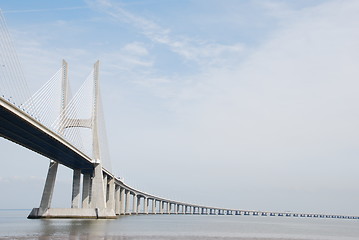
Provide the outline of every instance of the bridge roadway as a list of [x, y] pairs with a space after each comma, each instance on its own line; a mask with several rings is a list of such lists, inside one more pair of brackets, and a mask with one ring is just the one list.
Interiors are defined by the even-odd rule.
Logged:
[[1, 124], [0, 131], [0, 136], [21, 145], [72, 169], [81, 169], [83, 173], [93, 173], [94, 167], [91, 159], [65, 140], [63, 138], [40, 123], [32, 117], [26, 114], [20, 109], [9, 103], [0, 97], [0, 120]]
[[[81, 203], [79, 198], [76, 200], [80, 203], [73, 204], [72, 209], [63, 209], [49, 208], [42, 216], [34, 215], [33, 217], [54, 218], [52, 217], [69, 218], [85, 217], [88, 218], [113, 218], [119, 215], [146, 214], [187, 214], [210, 215], [240, 215], [263, 216], [294, 217], [330, 218], [349, 219], [359, 219], [359, 216], [330, 215], [326, 214], [297, 213], [287, 212], [275, 212], [221, 208], [199, 205], [176, 201], [156, 196], [133, 188], [125, 184], [121, 179], [117, 178], [107, 170], [103, 168], [102, 171], [105, 194], [106, 208], [111, 210], [114, 214], [109, 214], [99, 215], [97, 209], [91, 209], [88, 200], [83, 195]], [[40, 123], [34, 118], [26, 114], [20, 109], [0, 98], [0, 136], [21, 145], [72, 169], [80, 169], [82, 174], [89, 176], [94, 174], [95, 167], [90, 158], [58, 135]]]

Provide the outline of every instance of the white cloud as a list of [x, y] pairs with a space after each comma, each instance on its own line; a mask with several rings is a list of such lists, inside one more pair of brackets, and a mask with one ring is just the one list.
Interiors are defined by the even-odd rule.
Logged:
[[188, 37], [178, 37], [173, 34], [169, 28], [165, 28], [153, 21], [136, 15], [126, 10], [118, 3], [108, 0], [103, 0], [99, 1], [95, 1], [93, 4], [96, 9], [98, 8], [119, 21], [127, 22], [137, 28], [150, 40], [158, 44], [162, 44], [168, 47], [170, 50], [188, 60], [196, 61], [201, 64], [215, 64], [222, 58], [229, 54], [241, 54], [244, 49], [244, 45], [240, 43], [237, 43], [233, 45], [223, 45], [225, 44], [207, 42], [203, 40], [192, 39]]
[[148, 55], [148, 51], [144, 45], [143, 47], [143, 44], [136, 42], [132, 42], [134, 43], [130, 43], [124, 46], [123, 49], [124, 51], [130, 54], [142, 56], [144, 56]]
[[9, 10], [3, 12], [5, 13], [24, 13], [41, 12], [49, 12], [60, 11], [64, 11], [75, 10], [88, 8], [85, 6], [79, 6], [77, 7], [72, 7], [58, 8], [40, 9], [34, 9], [16, 10]]

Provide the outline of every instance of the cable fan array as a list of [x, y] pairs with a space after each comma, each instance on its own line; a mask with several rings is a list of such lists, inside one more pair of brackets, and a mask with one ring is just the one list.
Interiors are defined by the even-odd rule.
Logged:
[[[96, 100], [94, 76], [94, 71], [92, 70], [77, 92], [73, 96], [67, 103], [66, 99], [71, 96], [67, 83], [64, 90], [64, 82], [66, 65], [63, 65], [38, 91], [23, 104], [25, 111], [46, 127], [60, 135], [66, 140], [85, 154], [94, 159], [93, 152], [94, 143], [93, 140], [95, 117], [97, 118], [97, 140], [100, 146], [100, 159], [103, 165], [106, 169], [111, 170], [111, 166], [108, 147], [105, 122], [101, 98], [101, 94]], [[97, 107], [99, 107], [95, 113], [96, 101], [98, 101]], [[93, 115], [97, 113], [97, 117]]]
[[93, 89], [93, 70], [86, 79], [78, 91], [74, 95], [71, 99], [60, 112], [57, 117], [52, 123], [50, 127], [51, 129], [64, 137], [67, 141], [71, 143], [87, 155], [92, 157], [92, 149], [88, 146], [92, 146], [92, 136], [91, 132], [92, 126], [92, 115], [93, 101], [92, 97]]
[[98, 119], [98, 125], [99, 135], [98, 133], [100, 148], [100, 154], [103, 167], [112, 172], [112, 168], [110, 155], [108, 141], [106, 124], [105, 123], [104, 113], [101, 95], [101, 92], [100, 94], [99, 100]]
[[[66, 101], [67, 97], [64, 97], [64, 95], [70, 96], [69, 91], [69, 87], [65, 90], [63, 84], [64, 74], [66, 66], [63, 65], [46, 84], [41, 88], [24, 104], [24, 108], [41, 123], [53, 131], [60, 135], [67, 141], [77, 148], [86, 155], [94, 159], [93, 153], [94, 141], [93, 143], [94, 125], [94, 118], [97, 117], [97, 140], [100, 146], [100, 159], [103, 166], [110, 171], [111, 167], [107, 140], [105, 123], [101, 98], [97, 99], [95, 93], [94, 71], [92, 70], [77, 92], [73, 96], [70, 101]], [[97, 116], [94, 116], [95, 112], [95, 101], [99, 101], [97, 112]]]
[[[96, 96], [95, 91], [95, 87], [99, 88], [98, 83], [94, 81], [95, 77], [95, 73], [93, 69], [80, 88], [72, 98], [67, 79], [67, 63], [64, 61], [62, 66], [36, 93], [31, 96], [24, 74], [9, 33], [3, 16], [0, 9], [0, 97], [33, 118], [46, 127], [63, 137], [63, 138], [92, 159], [94, 159], [93, 153], [94, 145], [94, 129], [96, 132], [97, 142], [99, 146], [99, 158], [104, 168], [111, 170], [110, 160], [107, 142], [106, 130], [100, 93]], [[93, 127], [96, 123], [97, 128]], [[66, 100], [71, 98], [71, 101]]]
[[5, 100], [18, 107], [18, 108], [22, 108], [22, 104], [31, 96], [25, 78], [21, 65], [17, 56], [15, 48], [9, 33], [7, 29], [6, 23], [0, 9], [0, 97]]
[[61, 111], [61, 105], [62, 93], [61, 89], [63, 66], [52, 76], [48, 82], [47, 82], [34, 94], [22, 105], [22, 109], [38, 121], [47, 127], [51, 126], [51, 125], [59, 115]]

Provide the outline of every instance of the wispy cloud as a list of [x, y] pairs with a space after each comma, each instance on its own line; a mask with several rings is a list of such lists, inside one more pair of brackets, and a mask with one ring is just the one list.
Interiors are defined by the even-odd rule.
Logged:
[[30, 9], [12, 10], [8, 10], [2, 12], [4, 13], [27, 13], [40, 12], [44, 12], [61, 11], [65, 11], [74, 10], [85, 9], [89, 8], [86, 6], [76, 6], [78, 7], [73, 7], [57, 8], [39, 9]]
[[222, 62], [224, 56], [234, 54], [241, 54], [244, 50], [244, 45], [239, 42], [233, 45], [227, 45], [193, 38], [185, 36], [178, 36], [171, 31], [171, 29], [164, 27], [152, 20], [134, 14], [124, 9], [119, 3], [108, 0], [98, 0], [90, 3], [95, 9], [99, 9], [115, 19], [132, 25], [138, 29], [142, 34], [155, 43], [167, 46], [171, 51], [188, 60], [192, 60], [201, 64], [214, 64], [221, 60]]

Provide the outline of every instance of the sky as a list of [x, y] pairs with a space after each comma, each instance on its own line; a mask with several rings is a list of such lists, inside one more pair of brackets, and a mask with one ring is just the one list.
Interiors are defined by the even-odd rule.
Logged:
[[[213, 206], [243, 209], [331, 213], [359, 215], [359, 160], [359, 110], [357, 106], [359, 98], [359, 44], [359, 1], [305, 0], [301, 1], [269, 0], [260, 1], [216, 0], [135, 0], [127, 1], [103, 0], [69, 1], [22, 0], [10, 1], [0, 0], [0, 6], [13, 39], [31, 91], [36, 92], [60, 67], [63, 58], [69, 62], [71, 88], [75, 91], [85, 79], [97, 59], [101, 61], [100, 72], [101, 86], [113, 172], [138, 189], [171, 199]], [[31, 208], [39, 205], [49, 160], [4, 139], [0, 139], [2, 162], [0, 173], [1, 208]], [[70, 207], [72, 171], [64, 167], [60, 167], [53, 203], [54, 207]]]

